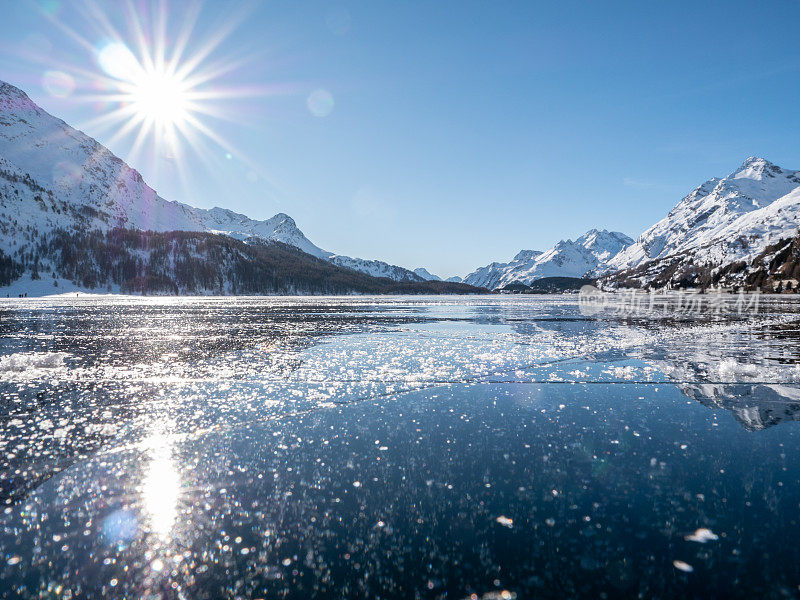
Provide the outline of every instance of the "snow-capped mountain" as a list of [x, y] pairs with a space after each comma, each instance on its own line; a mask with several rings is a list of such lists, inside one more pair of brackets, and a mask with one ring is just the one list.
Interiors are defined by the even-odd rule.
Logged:
[[143, 181], [141, 175], [95, 140], [41, 109], [22, 90], [0, 81], [0, 249], [9, 255], [40, 233], [59, 229], [80, 231], [95, 230], [105, 231], [117, 227], [155, 231], [192, 231], [220, 233], [242, 240], [256, 238], [286, 243], [316, 257], [375, 276], [389, 277], [398, 281], [422, 281], [421, 277], [406, 269], [378, 261], [355, 259], [323, 250], [309, 241], [288, 215], [281, 213], [261, 222], [222, 208], [202, 209], [163, 199]]
[[634, 241], [620, 232], [592, 229], [576, 240], [563, 240], [544, 252], [532, 250], [522, 250], [508, 263], [494, 262], [471, 273], [464, 278], [464, 282], [473, 285], [495, 289], [517, 282], [527, 284], [534, 280], [546, 277], [581, 277], [604, 268], [608, 261]]
[[468, 282], [472, 285], [479, 285], [488, 289], [494, 289], [506, 285], [512, 281], [518, 281], [510, 277], [512, 274], [527, 270], [535, 261], [536, 257], [542, 254], [542, 251], [524, 250], [519, 253], [509, 262], [504, 263], [500, 262], [493, 262], [488, 265], [479, 268], [464, 277], [463, 282]]
[[735, 171], [723, 179], [713, 178], [702, 184], [681, 200], [666, 217], [645, 231], [635, 243], [607, 262], [607, 272], [627, 269], [675, 255], [689, 256], [703, 264], [723, 264], [755, 256], [775, 241], [794, 236], [800, 224], [800, 172], [783, 169], [762, 158], [750, 157]]
[[424, 268], [418, 268], [413, 271], [416, 275], [427, 281], [442, 281], [441, 277], [438, 276], [431, 273]]
[[451, 276], [445, 280], [445, 282], [452, 283], [462, 283], [464, 279], [459, 276]]

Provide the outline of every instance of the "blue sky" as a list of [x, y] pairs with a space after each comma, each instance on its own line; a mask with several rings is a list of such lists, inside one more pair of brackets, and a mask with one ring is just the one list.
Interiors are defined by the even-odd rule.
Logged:
[[[206, 142], [181, 157], [188, 180], [176, 176], [175, 158], [146, 151], [130, 162], [163, 197], [203, 207], [222, 206], [261, 219], [286, 211], [315, 244], [335, 252], [427, 269], [444, 276], [462, 274], [493, 260], [507, 260], [522, 248], [541, 249], [593, 227], [620, 230], [634, 237], [665, 214], [688, 191], [710, 177], [728, 174], [749, 155], [761, 155], [784, 167], [800, 169], [800, 85], [799, 2], [604, 2], [270, 2], [201, 4], [185, 55], [207, 47], [221, 32], [230, 31], [198, 68], [225, 67], [204, 89], [225, 90], [212, 102], [214, 115], [197, 115], [203, 125], [225, 139]], [[102, 74], [96, 51], [109, 36], [98, 24], [104, 16], [134, 49], [121, 2], [48, 1], [3, 3], [0, 25], [0, 78], [24, 88], [44, 109], [83, 129], [124, 159], [130, 158], [136, 132], [114, 139], [119, 128], [95, 124], [114, 105], [89, 99]], [[165, 5], [167, 52], [175, 43], [194, 6], [174, 1]], [[45, 73], [69, 73], [76, 88], [54, 94]], [[158, 5], [132, 0], [146, 31]]]

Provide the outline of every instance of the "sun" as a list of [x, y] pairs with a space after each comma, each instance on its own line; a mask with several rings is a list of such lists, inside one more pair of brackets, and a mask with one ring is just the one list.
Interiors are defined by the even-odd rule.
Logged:
[[219, 79], [244, 64], [217, 58], [209, 62], [214, 51], [231, 33], [239, 19], [221, 23], [218, 31], [210, 37], [194, 40], [193, 31], [199, 13], [190, 11], [175, 22], [182, 22], [178, 29], [169, 28], [166, 2], [154, 2], [151, 12], [129, 3], [120, 5], [126, 12], [127, 31], [123, 33], [111, 25], [110, 17], [96, 7], [87, 14], [89, 22], [95, 22], [101, 35], [93, 41], [71, 32], [91, 53], [98, 70], [95, 74], [77, 73], [90, 81], [93, 91], [84, 98], [95, 103], [98, 116], [80, 125], [87, 129], [108, 129], [112, 134], [104, 142], [111, 147], [127, 139], [131, 143], [125, 157], [128, 162], [138, 162], [143, 158], [157, 174], [159, 168], [178, 169], [181, 179], [190, 179], [186, 170], [187, 154], [199, 155], [204, 160], [235, 153], [235, 149], [208, 124], [209, 119], [235, 120], [235, 115], [225, 101], [248, 95], [246, 91], [224, 87]]
[[87, 29], [79, 32], [51, 16], [50, 21], [81, 46], [89, 55], [93, 64], [89, 67], [76, 61], [61, 62], [47, 70], [46, 87], [54, 95], [85, 103], [95, 115], [79, 123], [81, 129], [101, 138], [104, 145], [121, 155], [127, 163], [136, 165], [157, 182], [160, 173], [166, 173], [187, 191], [195, 184], [189, 165], [198, 159], [212, 173], [234, 156], [241, 168], [261, 174], [262, 168], [225, 138], [226, 124], [240, 123], [250, 107], [245, 104], [250, 99], [285, 94], [290, 87], [283, 82], [252, 83], [241, 77], [245, 68], [259, 63], [260, 52], [242, 51], [231, 39], [238, 26], [246, 20], [252, 8], [248, 5], [234, 10], [225, 9], [212, 30], [202, 29], [198, 23], [203, 1], [181, 5], [176, 13], [165, 0], [140, 3], [128, 0], [113, 3], [114, 11], [107, 11], [93, 0], [76, 3]]
[[185, 127], [192, 109], [191, 97], [193, 92], [191, 84], [178, 74], [174, 66], [165, 64], [156, 65], [147, 60], [143, 65], [122, 42], [112, 42], [103, 46], [98, 53], [98, 62], [107, 75], [112, 78], [118, 93], [114, 99], [124, 105], [129, 115], [146, 127], [153, 127], [162, 133], [166, 130]]
[[145, 120], [150, 120], [161, 127], [178, 126], [184, 125], [190, 110], [189, 96], [191, 91], [185, 83], [173, 75], [162, 72], [145, 73], [138, 79], [132, 83], [130, 92], [132, 107], [136, 114]]

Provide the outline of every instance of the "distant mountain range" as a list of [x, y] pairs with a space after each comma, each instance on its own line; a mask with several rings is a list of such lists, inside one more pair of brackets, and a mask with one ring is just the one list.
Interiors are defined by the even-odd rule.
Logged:
[[563, 240], [547, 251], [523, 250], [507, 263], [492, 263], [471, 273], [464, 278], [464, 282], [492, 289], [506, 288], [511, 284], [529, 285], [536, 280], [552, 277], [584, 277], [599, 278], [599, 285], [608, 288], [641, 287], [698, 287], [721, 286], [792, 290], [798, 289], [800, 259], [796, 249], [800, 247], [800, 172], [783, 169], [762, 158], [751, 157], [726, 178], [712, 178], [698, 187], [680, 201], [666, 217], [648, 229], [635, 241], [618, 232], [591, 230], [576, 240]]
[[[446, 287], [461, 283], [460, 276], [443, 280], [423, 267], [411, 270], [380, 261], [348, 257], [321, 249], [306, 237], [290, 216], [281, 213], [261, 222], [223, 208], [201, 209], [161, 198], [135, 171], [98, 142], [41, 109], [22, 90], [0, 81], [0, 287], [21, 280], [66, 280], [79, 287], [89, 282], [115, 290], [136, 286], [122, 275], [118, 264], [114, 274], [97, 272], [97, 253], [82, 273], [65, 265], [65, 257], [89, 256], [68, 243], [101, 246], [122, 242], [126, 252], [115, 254], [131, 276], [129, 261], [138, 256], [136, 278], [166, 279], [176, 284], [180, 293], [238, 293], [245, 289], [268, 294], [268, 286], [252, 281], [244, 285], [242, 277], [265, 276], [256, 263], [266, 259], [263, 244], [282, 244], [320, 262], [312, 269], [322, 280], [307, 280], [298, 273], [295, 287], [287, 273], [275, 293], [295, 289], [317, 294], [387, 289], [393, 286], [354, 280], [319, 268], [319, 264], [405, 284], [420, 284], [420, 290], [472, 291], [476, 288], [498, 289], [548, 278], [596, 278], [604, 288], [618, 287], [740, 285], [796, 289], [800, 222], [800, 172], [780, 168], [762, 158], [751, 157], [727, 177], [710, 179], [681, 200], [668, 215], [634, 240], [622, 233], [593, 229], [574, 240], [564, 240], [544, 251], [523, 249], [510, 262], [494, 262], [469, 273], [462, 281], [473, 288]], [[224, 271], [214, 281], [177, 274], [175, 249], [187, 236], [150, 236], [144, 243], [120, 234], [118, 229], [163, 233], [179, 231], [198, 234], [188, 247], [203, 247], [206, 252], [225, 254], [228, 267], [238, 261], [231, 246], [200, 235], [221, 236], [262, 250], [239, 252], [239, 258], [249, 265], [234, 282]], [[157, 262], [163, 255], [173, 255], [172, 263]], [[174, 289], [164, 280], [164, 289]]]
[[563, 240], [544, 252], [533, 250], [522, 250], [508, 263], [492, 263], [471, 273], [464, 278], [465, 283], [491, 289], [502, 288], [512, 283], [522, 283], [528, 285], [533, 281], [547, 277], [582, 277], [604, 268], [610, 259], [622, 250], [635, 242], [623, 233], [592, 229], [576, 240]]
[[[319, 285], [297, 273], [296, 287], [284, 278], [273, 293], [284, 293], [293, 289], [314, 293], [397, 291], [399, 287], [341, 275], [336, 268], [407, 284], [419, 284], [419, 292], [466, 291], [470, 288], [449, 285], [431, 286], [426, 282], [439, 279], [429, 274], [423, 277], [409, 270], [380, 261], [347, 257], [323, 250], [309, 241], [290, 216], [281, 213], [261, 222], [223, 208], [202, 209], [163, 199], [143, 181], [141, 175], [96, 141], [41, 109], [20, 89], [0, 81], [0, 287], [26, 277], [38, 280], [47, 274], [55, 283], [66, 278], [79, 287], [88, 282], [119, 291], [135, 284], [112, 274], [97, 273], [96, 264], [63, 272], [65, 257], [82, 253], [64, 246], [70, 241], [103, 246], [111, 240], [125, 240], [129, 250], [139, 252], [139, 277], [164, 278], [174, 283], [179, 277], [163, 265], [152, 270], [152, 252], [170, 253], [169, 247], [143, 249], [116, 230], [136, 230], [160, 233], [179, 231], [224, 236], [239, 241], [276, 243], [295, 248], [316, 259], [329, 263], [334, 270], [322, 277], [338, 283]], [[207, 288], [179, 286], [182, 293], [230, 292], [242, 288], [223, 273]], [[212, 238], [197, 236], [194, 242], [217, 251], [228, 245], [212, 243]], [[264, 260], [264, 250], [239, 256], [244, 262]], [[250, 292], [269, 293], [268, 287], [251, 282]], [[148, 244], [167, 244], [167, 237], [149, 236]], [[164, 282], [163, 289], [174, 289], [169, 283]], [[319, 264], [312, 271], [321, 274]]]

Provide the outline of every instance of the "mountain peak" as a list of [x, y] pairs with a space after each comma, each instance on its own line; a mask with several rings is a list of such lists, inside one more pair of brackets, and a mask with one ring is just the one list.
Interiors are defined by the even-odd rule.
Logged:
[[732, 179], [750, 179], [761, 180], [765, 176], [772, 176], [783, 171], [781, 168], [762, 157], [751, 156], [746, 159], [739, 168], [728, 176]]
[[762, 157], [754, 156], [749, 156], [742, 164], [742, 168], [755, 165], [772, 165], [773, 163]]
[[29, 100], [29, 97], [20, 89], [4, 81], [0, 80], [0, 95], [15, 97], [21, 99]]
[[285, 213], [280, 212], [274, 215], [273, 219], [281, 221], [286, 223], [289, 225], [296, 226], [294, 219]]
[[413, 270], [413, 274], [414, 273], [423, 279], [427, 281], [441, 281], [440, 277], [429, 272], [427, 269], [421, 267]]
[[603, 229], [591, 229], [576, 240], [562, 240], [546, 251], [521, 250], [510, 263], [494, 263], [476, 270], [465, 277], [465, 283], [490, 288], [500, 288], [511, 283], [521, 282], [527, 284], [534, 280], [546, 277], [560, 276], [565, 277], [582, 277], [602, 269], [609, 259], [634, 241], [624, 234]]
[[39, 110], [38, 107], [25, 92], [9, 83], [0, 80], [0, 106], [5, 110], [17, 111], [22, 110], [24, 111]]
[[529, 260], [538, 256], [542, 254], [542, 251], [534, 250], [521, 250], [512, 260], [517, 261]]
[[715, 178], [698, 187], [676, 204], [666, 217], [652, 226], [639, 237], [637, 243], [623, 251], [609, 263], [611, 269], [624, 270], [674, 255], [693, 256], [704, 264], [737, 260], [753, 256], [787, 231], [796, 231], [798, 210], [795, 198], [800, 184], [800, 172], [782, 168], [762, 157], [750, 156], [726, 178], [719, 180]]
[[602, 229], [597, 229], [593, 228], [585, 233], [574, 242], [590, 249], [594, 249], [601, 246], [611, 245], [615, 246], [620, 245], [629, 245], [633, 243], [632, 239], [624, 233]]

